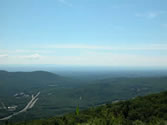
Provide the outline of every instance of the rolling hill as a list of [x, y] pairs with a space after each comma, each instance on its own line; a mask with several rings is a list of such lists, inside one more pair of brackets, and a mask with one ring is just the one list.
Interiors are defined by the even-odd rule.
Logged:
[[12, 72], [2, 71], [1, 69], [0, 74], [0, 94], [3, 95], [12, 95], [20, 91], [26, 91], [35, 90], [35, 89], [39, 91], [40, 89], [48, 87], [48, 85], [54, 85], [61, 86], [65, 84], [71, 80], [64, 77], [60, 76], [59, 75], [44, 71], [40, 71], [26, 72]]
[[[3, 102], [6, 106], [18, 105], [17, 111], [23, 108], [31, 98], [31, 94], [35, 94], [40, 91], [39, 99], [33, 108], [25, 113], [19, 115], [12, 118], [11, 121], [20, 121], [36, 119], [54, 117], [52, 116], [62, 115], [70, 112], [74, 112], [78, 104], [80, 109], [80, 110], [84, 110], [90, 107], [94, 107], [100, 105], [114, 102], [122, 100], [126, 100], [134, 98], [138, 96], [144, 96], [149, 94], [167, 90], [167, 77], [163, 76], [151, 77], [110, 77], [103, 79], [98, 79], [92, 80], [90, 75], [90, 82], [88, 77], [88, 80], [77, 79], [73, 79], [61, 76], [48, 72], [43, 71], [25, 72], [14, 72], [0, 71], [0, 102]], [[0, 118], [5, 117], [15, 112], [11, 112], [0, 109]], [[13, 95], [15, 95], [24, 92], [26, 96], [29, 95], [28, 97], [24, 97], [18, 98]]]

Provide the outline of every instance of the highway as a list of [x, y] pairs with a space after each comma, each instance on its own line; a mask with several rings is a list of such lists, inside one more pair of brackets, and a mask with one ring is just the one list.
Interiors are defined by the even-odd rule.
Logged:
[[27, 111], [27, 110], [32, 108], [38, 100], [38, 98], [37, 98], [40, 94], [40, 92], [38, 92], [34, 97], [32, 94], [32, 98], [23, 109], [17, 112], [13, 113], [13, 114], [6, 117], [0, 119], [1, 121], [11, 119], [9, 118], [13, 118], [12, 117]]

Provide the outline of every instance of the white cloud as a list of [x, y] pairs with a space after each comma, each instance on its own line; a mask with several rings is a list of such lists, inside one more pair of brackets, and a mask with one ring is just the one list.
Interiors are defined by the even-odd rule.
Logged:
[[41, 64], [41, 61], [45, 62], [45, 60], [42, 60], [42, 56], [38, 54], [33, 54], [31, 55], [24, 55], [20, 56], [16, 55], [8, 55], [8, 58], [6, 59], [2, 59], [2, 61], [0, 57], [0, 64]]
[[166, 24], [162, 24], [162, 27], [167, 28], [167, 22]]
[[42, 57], [38, 54], [34, 54], [30, 55], [18, 56], [20, 58], [33, 60], [37, 60], [41, 58]]
[[55, 48], [60, 49], [99, 49], [102, 47], [98, 46], [92, 45], [94, 46], [90, 45], [86, 45], [72, 44], [65, 44], [59, 45], [61, 44], [57, 45], [51, 45], [41, 46], [41, 48], [52, 48], [57, 49]]
[[127, 45], [121, 46], [102, 46], [98, 45], [100, 46], [96, 45], [79, 45], [75, 44], [71, 45], [65, 44], [67, 45], [63, 44], [65, 45], [51, 45], [41, 46], [41, 48], [50, 49], [85, 49], [100, 50], [132, 50], [130, 51], [137, 50], [167, 50], [167, 44], [152, 44], [148, 45], [150, 44], [146, 45], [148, 44], [144, 45], [137, 45], [125, 46]]
[[72, 4], [70, 3], [65, 0], [56, 0], [62, 4], [66, 5], [70, 7], [72, 7]]
[[39, 61], [41, 65], [42, 64], [52, 64], [69, 65], [84, 65], [105, 66], [166, 66], [167, 68], [167, 56], [153, 56], [143, 55], [137, 56], [134, 54], [119, 54], [109, 53], [91, 52], [93, 53], [88, 53], [84, 55], [80, 56], [48, 56], [42, 57], [44, 58]]
[[5, 49], [7, 50], [3, 49], [4, 50], [0, 49], [0, 55], [2, 53], [6, 53], [11, 55], [12, 53], [12, 55], [25, 54], [23, 55], [27, 54], [32, 55], [35, 53], [39, 53], [37, 54], [41, 53], [39, 54], [44, 53], [51, 53], [54, 51], [52, 50], [43, 50], [37, 49], [37, 46], [36, 48], [26, 49], [22, 50], [24, 49], [11, 49], [13, 50]]
[[28, 53], [32, 51], [30, 50], [25, 50], [27, 49], [21, 50], [23, 49], [18, 49], [13, 51], [16, 53]]
[[134, 14], [138, 17], [142, 17], [150, 19], [153, 19], [161, 15], [167, 13], [164, 11], [152, 11], [152, 12], [138, 13]]
[[132, 4], [115, 4], [111, 6], [113, 9], [118, 9], [125, 8], [129, 8], [133, 6]]
[[7, 58], [9, 56], [6, 54], [2, 54], [1, 56], [0, 54], [0, 58]]
[[[93, 65], [94, 64], [99, 65], [116, 66], [167, 66], [167, 56], [158, 56], [142, 55], [138, 55], [131, 53], [133, 54], [124, 54], [120, 53], [122, 54], [116, 53], [105, 53], [95, 52], [91, 52], [93, 53], [88, 53], [88, 55], [90, 56], [86, 57], [88, 62]], [[83, 59], [82, 61], [84, 61]]]
[[147, 17], [148, 15], [148, 18], [154, 18], [158, 16], [160, 14], [153, 12], [149, 12], [151, 13], [148, 13]]
[[69, 53], [69, 54], [66, 52], [71, 52], [71, 50], [76, 52], [77, 50], [79, 53], [83, 53], [86, 51], [101, 51], [101, 52], [105, 51], [110, 52], [115, 51], [119, 53], [119, 52], [124, 51], [126, 54], [126, 52], [131, 53], [134, 51], [142, 52], [142, 51], [146, 52], [147, 51], [154, 51], [159, 53], [160, 51], [167, 52], [167, 42], [162, 43], [164, 44], [147, 44], [129, 45], [107, 45], [109, 46], [92, 45], [84, 44], [86, 45], [73, 44], [69, 45], [71, 44], [54, 45], [56, 44], [50, 45], [45, 45], [33, 48], [29, 49], [23, 49], [25, 50], [20, 49], [14, 50], [0, 50], [0, 58], [5, 58], [13, 56], [17, 56], [17, 58], [27, 59], [32, 60], [38, 60], [44, 56], [40, 56], [42, 55], [61, 55], [62, 52], [65, 57], [65, 54], [73, 56], [73, 55]]
[[[164, 44], [158, 44], [136, 45], [126, 46], [128, 45], [120, 46], [115, 46], [85, 45], [79, 45], [75, 44], [71, 45], [65, 44], [67, 45], [55, 45], [41, 46], [45, 48], [43, 49], [40, 48], [40, 51], [52, 51], [51, 54], [47, 54], [43, 55], [43, 53], [39, 53], [29, 54], [25, 53], [21, 50], [17, 50], [18, 53], [13, 54], [11, 53], [7, 55], [8, 54], [1, 54], [0, 57], [0, 64], [51, 64], [72, 65], [86, 65], [107, 66], [166, 66], [167, 68], [167, 55], [163, 54], [162, 55], [158, 54], [159, 55], [150, 54], [152, 55], [138, 54], [132, 52], [137, 50], [140, 52], [147, 50], [145, 51], [157, 51], [159, 54], [160, 50], [162, 50], [167, 52], [167, 45], [165, 41]], [[56, 49], [78, 49], [80, 54], [69, 54], [65, 55], [66, 53], [62, 56], [54, 50], [58, 50]], [[115, 53], [111, 53], [114, 51], [97, 51], [99, 50], [119, 50], [113, 52]], [[121, 53], [120, 50], [124, 50], [128, 52]], [[63, 50], [62, 50], [63, 53], [65, 51]], [[26, 50], [24, 51], [28, 51], [30, 50]]]
[[0, 64], [51, 64], [70, 65], [82, 65], [89, 66], [87, 65], [102, 66], [162, 66], [167, 67], [167, 57], [166, 55], [162, 56], [158, 56], [154, 55], [150, 56], [151, 55], [138, 55], [131, 53], [132, 54], [118, 53], [114, 53], [108, 52], [110, 53], [104, 52], [95, 51], [93, 52], [88, 52], [78, 56], [52, 56], [46, 55], [48, 56], [42, 56], [38, 54], [35, 54], [27, 56], [9, 56], [7, 60], [0, 61]]
[[6, 64], [7, 61], [8, 63], [8, 55], [6, 54], [0, 54], [0, 64]]

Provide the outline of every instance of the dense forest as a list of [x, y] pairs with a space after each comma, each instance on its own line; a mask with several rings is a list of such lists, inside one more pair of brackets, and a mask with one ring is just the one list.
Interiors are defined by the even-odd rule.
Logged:
[[[32, 109], [29, 109], [19, 115], [15, 115], [9, 119], [8, 123], [13, 123], [26, 121], [30, 121], [38, 119], [48, 119], [52, 117], [64, 116], [72, 116], [70, 115], [66, 115], [75, 112], [77, 106], [80, 113], [76, 116], [78, 117], [86, 110], [90, 108], [91, 112], [95, 107], [120, 101], [127, 100], [132, 99], [139, 96], [143, 96], [163, 91], [167, 91], [167, 77], [163, 76], [150, 76], [132, 77], [130, 74], [126, 77], [122, 77], [119, 73], [117, 77], [110, 74], [108, 74], [107, 77], [103, 77], [103, 75], [99, 75], [99, 78], [95, 73], [95, 76], [90, 74], [86, 78], [83, 74], [79, 76], [75, 77], [67, 77], [48, 72], [43, 71], [25, 72], [14, 72], [0, 71], [0, 119], [5, 118], [18, 112], [25, 108], [27, 104], [31, 101], [33, 95], [35, 96], [40, 91], [40, 95], [38, 96], [38, 100], [35, 104]], [[13, 107], [16, 106], [16, 108], [11, 111], [9, 107]], [[83, 118], [88, 116], [84, 116]], [[42, 78], [39, 77], [42, 76]]]
[[54, 118], [36, 120], [30, 121], [26, 121], [19, 123], [11, 123], [6, 121], [4, 124], [11, 125], [166, 125], [167, 123], [167, 91], [156, 94], [152, 94], [144, 97], [139, 96], [133, 99], [128, 100], [124, 101], [121, 101], [110, 104], [104, 104], [99, 106], [88, 108], [90, 109], [80, 111], [79, 106], [76, 106], [76, 110], [74, 113], [70, 113], [62, 116], [52, 117]]

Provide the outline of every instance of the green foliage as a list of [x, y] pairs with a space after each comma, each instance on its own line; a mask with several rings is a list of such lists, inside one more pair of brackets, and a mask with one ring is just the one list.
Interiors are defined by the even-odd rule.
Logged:
[[137, 97], [137, 98], [125, 101], [121, 101], [117, 103], [104, 105], [82, 111], [76, 115], [72, 113], [63, 116], [51, 118], [52, 119], [39, 120], [35, 120], [31, 122], [23, 123], [18, 123], [14, 125], [166, 125], [167, 123], [167, 117], [166, 119], [167, 114], [166, 110], [167, 104], [166, 102], [167, 98], [167, 90], [166, 92], [162, 92], [158, 94], [149, 95], [144, 97]]
[[76, 115], [79, 115], [79, 105], [77, 105], [76, 110]]

